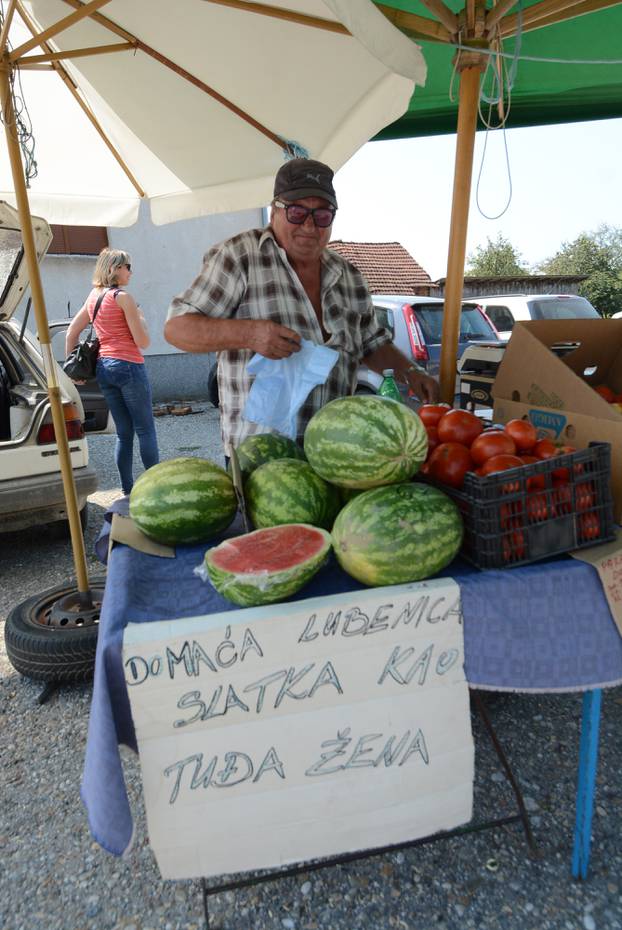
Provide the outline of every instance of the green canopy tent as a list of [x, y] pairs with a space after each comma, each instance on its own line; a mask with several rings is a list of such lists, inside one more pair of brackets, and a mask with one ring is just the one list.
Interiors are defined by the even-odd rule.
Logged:
[[[449, 237], [441, 363], [441, 392], [444, 400], [452, 401], [462, 292], [475, 132], [485, 124], [478, 117], [478, 106], [488, 123], [513, 127], [622, 117], [622, 3], [609, 0], [502, 0], [494, 5], [474, 0], [390, 0], [375, 4], [399, 31], [421, 46], [429, 69], [425, 87], [417, 87], [406, 113], [378, 133], [376, 140], [393, 139], [457, 132], [456, 153], [451, 223]], [[489, 98], [500, 97], [494, 105], [480, 99], [480, 90]], [[347, 24], [360, 37], [356, 25]]]

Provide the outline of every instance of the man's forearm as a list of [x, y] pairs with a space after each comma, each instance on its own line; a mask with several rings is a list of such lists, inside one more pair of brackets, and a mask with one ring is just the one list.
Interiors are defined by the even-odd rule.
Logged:
[[196, 313], [189, 313], [170, 318], [165, 324], [164, 335], [167, 342], [184, 351], [196, 353], [216, 352], [225, 350], [248, 349], [252, 348], [253, 320], [244, 320], [215, 319]]

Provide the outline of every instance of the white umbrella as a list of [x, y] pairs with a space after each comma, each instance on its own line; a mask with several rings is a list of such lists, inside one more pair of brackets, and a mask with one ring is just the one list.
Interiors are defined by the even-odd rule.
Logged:
[[[64, 483], [80, 600], [88, 604], [90, 595], [84, 547], [29, 211], [61, 224], [130, 225], [137, 217], [140, 199], [149, 197], [153, 222], [164, 223], [201, 214], [260, 206], [269, 201], [274, 176], [284, 158], [300, 153], [328, 162], [336, 170], [365, 142], [406, 110], [414, 85], [425, 80], [425, 66], [419, 49], [407, 40], [395, 43], [395, 30], [368, 0], [355, 0], [337, 14], [338, 0], [276, 0], [271, 6], [237, 0], [57, 0], [8, 1], [0, 35], [0, 91], [8, 151], [0, 155], [0, 196], [18, 207], [38, 332], [42, 349]], [[27, 192], [20, 154], [26, 153]], [[366, 37], [355, 39], [345, 20]], [[14, 33], [21, 19], [29, 31]]]

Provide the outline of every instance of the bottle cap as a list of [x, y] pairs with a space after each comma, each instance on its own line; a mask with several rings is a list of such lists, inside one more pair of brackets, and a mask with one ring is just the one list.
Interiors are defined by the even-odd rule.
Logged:
[[394, 373], [394, 369], [386, 369], [382, 371], [383, 377], [393, 377]]

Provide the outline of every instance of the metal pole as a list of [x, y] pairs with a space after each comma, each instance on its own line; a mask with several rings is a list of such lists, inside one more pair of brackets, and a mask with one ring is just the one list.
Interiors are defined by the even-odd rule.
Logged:
[[474, 146], [476, 128], [481, 64], [474, 64], [461, 71], [459, 100], [454, 180], [443, 319], [440, 365], [440, 392], [442, 401], [453, 404], [455, 390], [457, 350], [459, 340], [460, 318], [463, 284]]
[[78, 505], [60, 392], [52, 349], [28, 198], [20, 149], [17, 136], [15, 114], [11, 90], [11, 66], [6, 51], [0, 66], [0, 89], [3, 120], [21, 228], [24, 250], [29, 276], [35, 317], [44, 365], [65, 495], [77, 585], [81, 601], [85, 607], [92, 606], [84, 543], [80, 521]]

